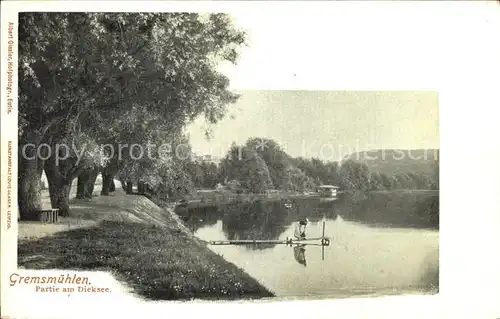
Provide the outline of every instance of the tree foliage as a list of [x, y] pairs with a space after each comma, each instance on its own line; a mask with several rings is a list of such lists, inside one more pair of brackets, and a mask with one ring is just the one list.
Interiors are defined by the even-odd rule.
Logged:
[[[20, 146], [27, 142], [46, 143], [52, 146], [59, 144], [110, 145], [114, 146], [137, 143], [143, 146], [152, 142], [156, 144], [166, 136], [173, 137], [175, 142], [185, 124], [202, 114], [209, 123], [215, 123], [224, 116], [227, 106], [237, 100], [238, 95], [230, 91], [228, 78], [217, 70], [217, 64], [224, 60], [234, 63], [238, 56], [238, 48], [245, 42], [245, 34], [232, 26], [226, 14], [168, 13], [22, 13], [20, 17], [19, 38], [19, 124]], [[125, 175], [150, 179], [168, 164], [157, 160], [137, 162], [130, 149], [125, 148], [124, 156], [119, 158], [117, 152], [103, 164], [98, 153], [84, 148], [85, 160], [76, 162], [74, 154], [65, 159], [63, 165], [54, 165], [54, 155], [48, 161], [19, 167], [44, 167], [54, 184], [64, 188], [91, 165], [103, 166], [103, 174], [113, 177], [123, 168]], [[55, 186], [50, 193], [63, 191]], [[32, 172], [20, 176], [33, 176]]]
[[324, 162], [317, 158], [295, 158], [286, 153], [277, 142], [270, 139], [260, 138], [250, 138], [242, 147], [233, 143], [231, 149], [220, 164], [218, 181], [239, 180], [242, 184], [249, 174], [244, 158], [251, 152], [256, 153], [264, 162], [261, 167], [267, 166], [274, 188], [287, 191], [302, 192], [312, 190], [323, 184], [337, 185], [346, 190], [363, 191], [405, 189], [437, 189], [438, 164], [436, 162], [436, 173], [432, 175], [421, 173], [396, 173], [389, 175], [375, 171], [371, 172], [366, 164], [350, 159], [341, 163], [335, 162]]
[[271, 139], [259, 138], [249, 138], [245, 144], [245, 146], [255, 151], [265, 162], [268, 168], [271, 179], [275, 188], [284, 188], [288, 182], [287, 170], [291, 169], [290, 157], [282, 148], [278, 143]]
[[233, 144], [227, 155], [221, 162], [221, 167], [225, 180], [235, 180], [239, 182], [242, 188], [249, 192], [256, 193], [263, 193], [273, 187], [272, 180], [266, 163], [255, 150], [246, 146], [238, 146]]
[[288, 167], [285, 172], [286, 180], [284, 186], [284, 190], [296, 192], [314, 191], [316, 185], [312, 177], [308, 176], [300, 169], [296, 167]]

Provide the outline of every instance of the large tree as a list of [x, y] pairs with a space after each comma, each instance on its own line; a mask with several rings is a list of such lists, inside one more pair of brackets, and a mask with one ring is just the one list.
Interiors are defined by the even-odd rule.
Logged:
[[217, 172], [218, 174], [218, 168], [216, 164], [214, 163], [203, 163], [202, 165], [203, 173], [204, 171], [203, 187], [208, 188], [214, 188], [216, 185], [218, 181], [218, 177]]
[[287, 181], [287, 171], [291, 166], [290, 157], [277, 142], [271, 139], [261, 138], [249, 138], [246, 143], [245, 146], [255, 151], [265, 162], [268, 168], [271, 179], [273, 183], [274, 187], [281, 189], [286, 187]]
[[[48, 13], [24, 13], [20, 15], [19, 38], [19, 150], [19, 205], [21, 218], [28, 218], [32, 213], [40, 208], [39, 189], [39, 179], [43, 168], [49, 171], [49, 184], [52, 202], [57, 201], [54, 192], [58, 187], [62, 187], [59, 195], [65, 194], [68, 185], [79, 172], [69, 165], [61, 165], [56, 159], [56, 154], [66, 158], [65, 150], [56, 150], [56, 145], [67, 143], [85, 106], [89, 106], [90, 99], [87, 99], [86, 89], [92, 80], [87, 72], [87, 66], [81, 56], [93, 57], [96, 42], [90, 26], [88, 14], [80, 13], [71, 14], [67, 13], [52, 14]], [[41, 149], [42, 143], [46, 145], [43, 156], [30, 156], [22, 152], [28, 147], [35, 151]], [[51, 175], [55, 175], [65, 183], [55, 183]], [[60, 172], [61, 168], [67, 171]]]
[[[146, 126], [161, 119], [159, 127], [168, 131], [178, 130], [202, 113], [210, 123], [216, 122], [224, 116], [227, 105], [236, 101], [237, 95], [228, 90], [229, 80], [217, 70], [217, 63], [224, 60], [234, 63], [238, 57], [237, 48], [244, 43], [244, 34], [232, 26], [228, 17], [224, 14], [150, 13], [22, 13], [20, 17], [19, 35], [20, 45], [19, 81], [20, 149], [29, 142], [36, 146], [46, 143], [55, 149], [56, 145], [72, 143], [76, 136], [84, 136], [90, 144], [110, 143], [116, 145], [124, 140], [125, 132], [134, 134], [130, 127], [118, 123], [137, 110], [149, 113], [154, 119], [142, 124]], [[68, 214], [68, 190], [74, 178], [102, 164], [89, 152], [84, 162], [75, 160], [76, 153], [60, 161], [54, 154], [45, 160], [31, 156], [20, 156], [19, 203], [22, 219], [39, 208], [38, 182], [41, 171], [45, 168], [49, 181], [52, 204]], [[104, 175], [109, 181], [131, 157], [110, 162], [103, 167]], [[149, 134], [135, 134], [140, 143], [150, 142]]]
[[313, 179], [305, 174], [303, 171], [296, 167], [289, 167], [286, 171], [286, 182], [283, 188], [288, 191], [302, 192], [306, 191], [310, 191], [314, 190], [315, 186], [316, 186]]
[[268, 167], [266, 163], [254, 149], [244, 146], [238, 146], [233, 144], [227, 155], [221, 162], [221, 170], [223, 173], [225, 180], [235, 180], [239, 182], [242, 188], [253, 193], [263, 193], [273, 186]]

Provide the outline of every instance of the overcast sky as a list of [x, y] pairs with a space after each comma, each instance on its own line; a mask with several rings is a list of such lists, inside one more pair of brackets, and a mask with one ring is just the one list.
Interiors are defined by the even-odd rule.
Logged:
[[238, 144], [242, 144], [250, 137], [262, 137], [274, 139], [283, 146], [288, 153], [293, 156], [318, 157], [328, 160], [336, 160], [345, 155], [357, 151], [379, 148], [399, 148], [406, 149], [429, 148], [439, 148], [438, 109], [437, 94], [429, 92], [376, 92], [282, 91], [262, 91], [244, 91], [240, 100], [232, 109], [233, 120], [229, 117], [213, 127], [212, 138], [206, 141], [203, 131], [206, 126], [202, 120], [190, 127], [191, 141], [195, 147], [196, 152], [220, 156], [225, 154], [230, 144], [234, 141]]
[[425, 71], [438, 66], [431, 64], [436, 53], [429, 49], [439, 36], [434, 30], [428, 29], [420, 21], [412, 21], [411, 17], [417, 8], [410, 6], [358, 6], [341, 3], [337, 5], [304, 10], [298, 6], [284, 14], [280, 7], [269, 7], [267, 11], [247, 9], [233, 14], [237, 26], [246, 30], [249, 38], [248, 46], [241, 50], [241, 58], [236, 66], [224, 66], [220, 68], [230, 79], [232, 88], [242, 93], [240, 101], [231, 107], [227, 118], [213, 127], [212, 140], [206, 141], [204, 133], [205, 125], [202, 119], [187, 127], [193, 148], [196, 153], [223, 156], [232, 142], [243, 143], [250, 137], [263, 137], [277, 140], [292, 156], [318, 157], [328, 160], [336, 160], [350, 152], [378, 148], [397, 148], [410, 149], [439, 147], [439, 118], [438, 95], [432, 91], [433, 78]]

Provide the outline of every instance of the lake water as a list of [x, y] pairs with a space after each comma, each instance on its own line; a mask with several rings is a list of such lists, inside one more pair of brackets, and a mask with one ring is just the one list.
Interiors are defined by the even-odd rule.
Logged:
[[261, 239], [283, 240], [293, 236], [295, 222], [304, 216], [310, 220], [307, 230], [307, 237], [321, 237], [324, 220], [326, 230], [325, 235], [331, 238], [330, 246], [323, 247], [319, 246], [292, 247], [280, 244], [271, 245], [221, 246], [208, 246], [215, 252], [243, 269], [278, 296], [283, 297], [347, 297], [355, 295], [376, 295], [410, 293], [435, 293], [438, 286], [438, 248], [439, 242], [438, 231], [429, 227], [437, 220], [428, 217], [436, 207], [437, 196], [424, 196], [384, 194], [358, 201], [347, 199], [326, 202], [316, 199], [286, 201], [292, 204], [291, 208], [285, 208], [285, 201], [268, 202], [258, 201], [248, 204], [231, 205], [217, 208], [193, 210], [187, 223], [199, 238], [204, 240]]

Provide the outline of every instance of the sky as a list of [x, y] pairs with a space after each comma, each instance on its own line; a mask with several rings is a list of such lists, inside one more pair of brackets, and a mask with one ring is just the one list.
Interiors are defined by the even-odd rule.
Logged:
[[238, 103], [231, 108], [230, 115], [212, 128], [211, 137], [208, 141], [203, 133], [207, 127], [202, 119], [190, 127], [189, 134], [196, 153], [223, 156], [233, 141], [241, 145], [250, 137], [270, 138], [278, 142], [292, 156], [317, 157], [327, 160], [337, 160], [346, 155], [358, 151], [380, 148], [393, 149], [439, 148], [439, 135], [437, 93], [427, 92], [366, 92], [344, 91], [285, 91], [254, 90], [242, 92]]
[[341, 4], [334, 7], [320, 6], [305, 10], [298, 6], [284, 13], [270, 5], [266, 11], [249, 9], [231, 13], [236, 26], [246, 31], [248, 36], [248, 45], [240, 50], [241, 56], [236, 66], [223, 65], [219, 68], [231, 80], [231, 88], [242, 95], [239, 101], [230, 107], [226, 118], [212, 127], [211, 139], [207, 140], [204, 133], [207, 126], [201, 118], [187, 128], [195, 153], [224, 156], [233, 141], [242, 145], [250, 136], [274, 139], [292, 156], [317, 157], [327, 160], [338, 160], [351, 152], [381, 148], [417, 149], [422, 148], [439, 148], [439, 117], [438, 94], [432, 89], [433, 79], [425, 72], [434, 67], [431, 57], [439, 55], [428, 48], [436, 40], [433, 30], [426, 29], [425, 25], [407, 22], [407, 14], [397, 15], [394, 11], [416, 10], [410, 6], [391, 6], [393, 12], [386, 13], [383, 6], [376, 7], [345, 5]]

